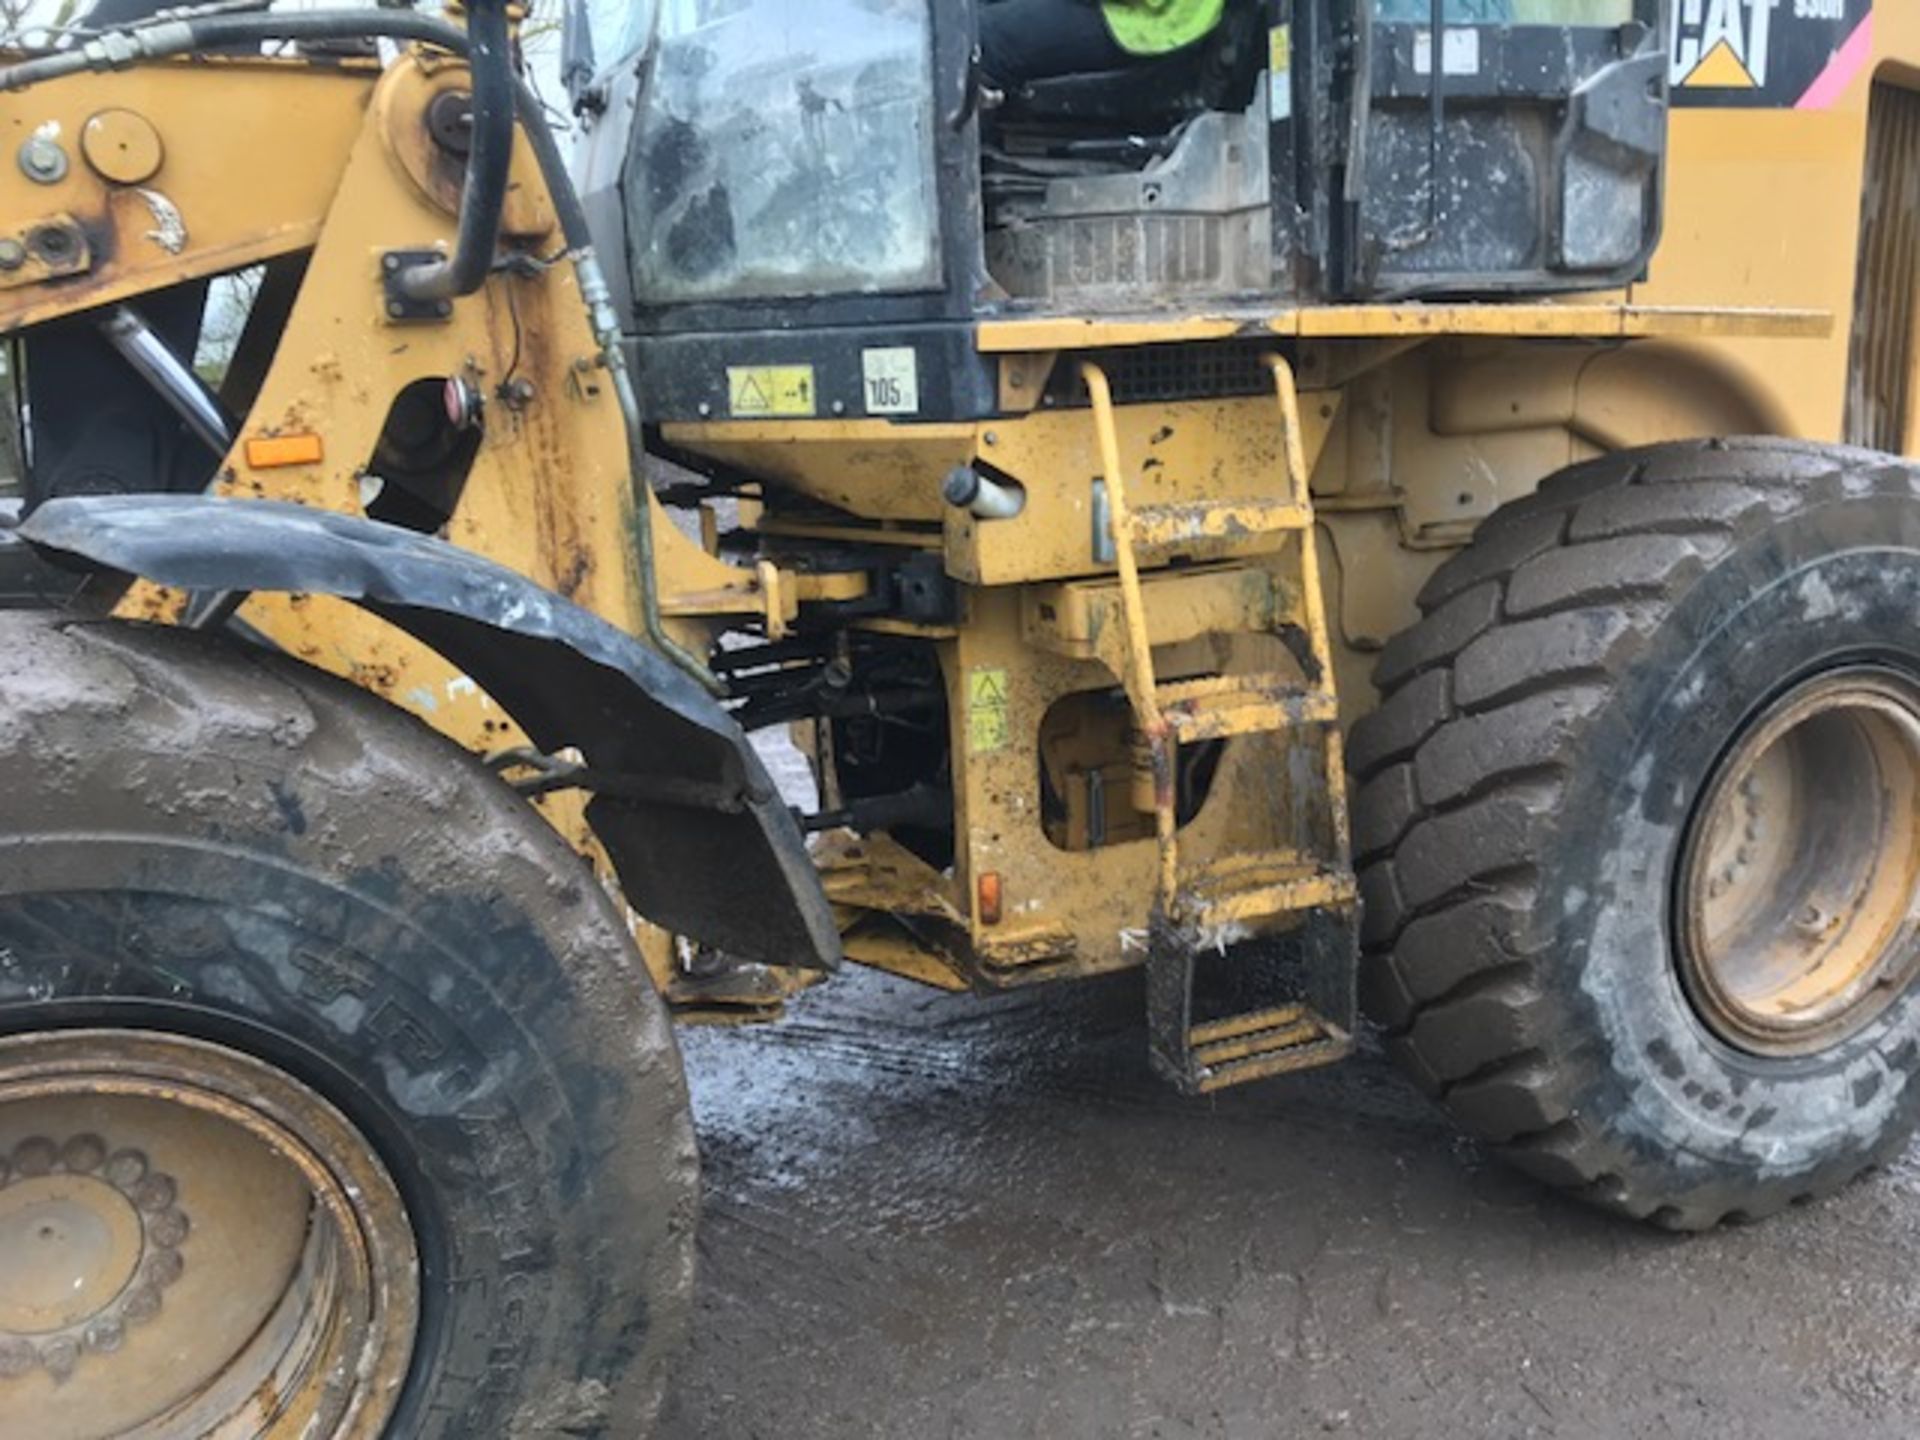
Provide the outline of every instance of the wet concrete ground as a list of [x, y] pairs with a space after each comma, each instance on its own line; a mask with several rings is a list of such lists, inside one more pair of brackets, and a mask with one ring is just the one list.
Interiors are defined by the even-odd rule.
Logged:
[[1756, 1227], [1682, 1240], [1614, 1221], [1544, 1194], [1458, 1139], [1376, 1052], [1333, 1069], [1187, 1102], [1146, 1073], [1139, 987], [1131, 978], [981, 1001], [854, 971], [800, 1000], [785, 1024], [760, 1030], [683, 1032], [706, 1161], [707, 1203], [695, 1339], [663, 1432], [671, 1440], [848, 1440], [852, 1437], [1245, 1440], [1332, 1434], [1374, 1437], [1912, 1438], [1920, 1430], [1920, 1154], [1828, 1203]]

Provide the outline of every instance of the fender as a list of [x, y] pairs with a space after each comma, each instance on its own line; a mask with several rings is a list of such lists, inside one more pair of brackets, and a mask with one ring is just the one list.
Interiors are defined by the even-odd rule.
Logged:
[[574, 746], [586, 757], [592, 795], [585, 815], [610, 856], [632, 907], [662, 928], [748, 959], [831, 970], [841, 959], [837, 927], [797, 824], [739, 726], [693, 679], [630, 635], [590, 612], [479, 555], [399, 527], [287, 503], [182, 495], [54, 498], [37, 508], [15, 532], [40, 551], [185, 590], [324, 593], [357, 604], [415, 637], [472, 678], [549, 754]]
[[69, 571], [64, 571], [38, 554], [16, 535], [22, 504], [19, 500], [0, 499], [0, 610], [26, 608], [61, 608], [69, 602], [82, 579]]

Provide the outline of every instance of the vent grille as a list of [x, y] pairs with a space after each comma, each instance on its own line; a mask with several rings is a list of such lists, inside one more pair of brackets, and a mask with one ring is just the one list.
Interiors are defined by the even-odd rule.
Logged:
[[1920, 92], [1877, 81], [1871, 99], [1860, 246], [1850, 358], [1846, 430], [1848, 442], [1895, 453], [1905, 450], [1911, 422], [1916, 333], [1916, 298], [1920, 285]]
[[[1256, 339], [1144, 346], [1093, 355], [1109, 375], [1116, 404], [1130, 404], [1273, 394], [1275, 384], [1264, 359], [1279, 349], [1272, 337]], [[1078, 408], [1090, 402], [1078, 365], [1059, 366], [1048, 391], [1052, 404]]]

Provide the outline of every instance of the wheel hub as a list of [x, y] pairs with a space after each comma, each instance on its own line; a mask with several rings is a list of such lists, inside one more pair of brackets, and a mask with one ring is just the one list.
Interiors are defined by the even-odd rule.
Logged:
[[417, 1260], [403, 1205], [378, 1158], [339, 1113], [283, 1072], [234, 1052], [179, 1038], [127, 1032], [71, 1032], [0, 1039], [0, 1435], [33, 1435], [38, 1440], [149, 1440], [190, 1435], [211, 1440], [359, 1440], [383, 1433], [410, 1362], [417, 1311]]
[[1920, 685], [1875, 667], [1852, 667], [1798, 685], [1749, 725], [1712, 777], [1688, 831], [1682, 859], [1679, 960], [1682, 980], [1698, 1014], [1721, 1039], [1753, 1054], [1784, 1056], [1816, 1052], [1865, 1027], [1907, 989], [1920, 965]]
[[[51, 1367], [73, 1347], [111, 1350], [123, 1329], [126, 1309], [157, 1308], [158, 1280], [172, 1281], [181, 1265], [177, 1246], [187, 1231], [186, 1217], [176, 1210], [165, 1211], [166, 1245], [152, 1235], [134, 1197], [100, 1174], [97, 1160], [86, 1167], [34, 1175], [20, 1175], [0, 1188], [0, 1373], [22, 1366], [31, 1350], [35, 1361]], [[95, 1137], [82, 1137], [59, 1152], [105, 1155]], [[25, 1148], [53, 1148], [49, 1142], [30, 1140]], [[134, 1283], [146, 1268], [143, 1285]]]

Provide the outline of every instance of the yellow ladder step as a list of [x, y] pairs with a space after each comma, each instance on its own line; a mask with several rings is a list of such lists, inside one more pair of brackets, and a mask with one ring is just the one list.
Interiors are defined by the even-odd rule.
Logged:
[[1156, 688], [1156, 699], [1172, 732], [1184, 744], [1241, 735], [1281, 731], [1292, 727], [1330, 724], [1339, 717], [1336, 696], [1322, 688], [1304, 685], [1288, 675], [1252, 674], [1164, 684]]
[[1232, 927], [1249, 927], [1312, 910], [1344, 910], [1357, 902], [1357, 884], [1351, 871], [1310, 860], [1284, 861], [1266, 858], [1239, 865], [1221, 865], [1182, 880], [1177, 901], [1179, 915], [1205, 932]]
[[1351, 1034], [1337, 1027], [1323, 1024], [1316, 1018], [1294, 1032], [1272, 1032], [1273, 1039], [1265, 1046], [1234, 1057], [1211, 1057], [1201, 1049], [1193, 1053], [1193, 1092], [1205, 1095], [1248, 1082], [1328, 1064], [1346, 1056], [1352, 1049]]

